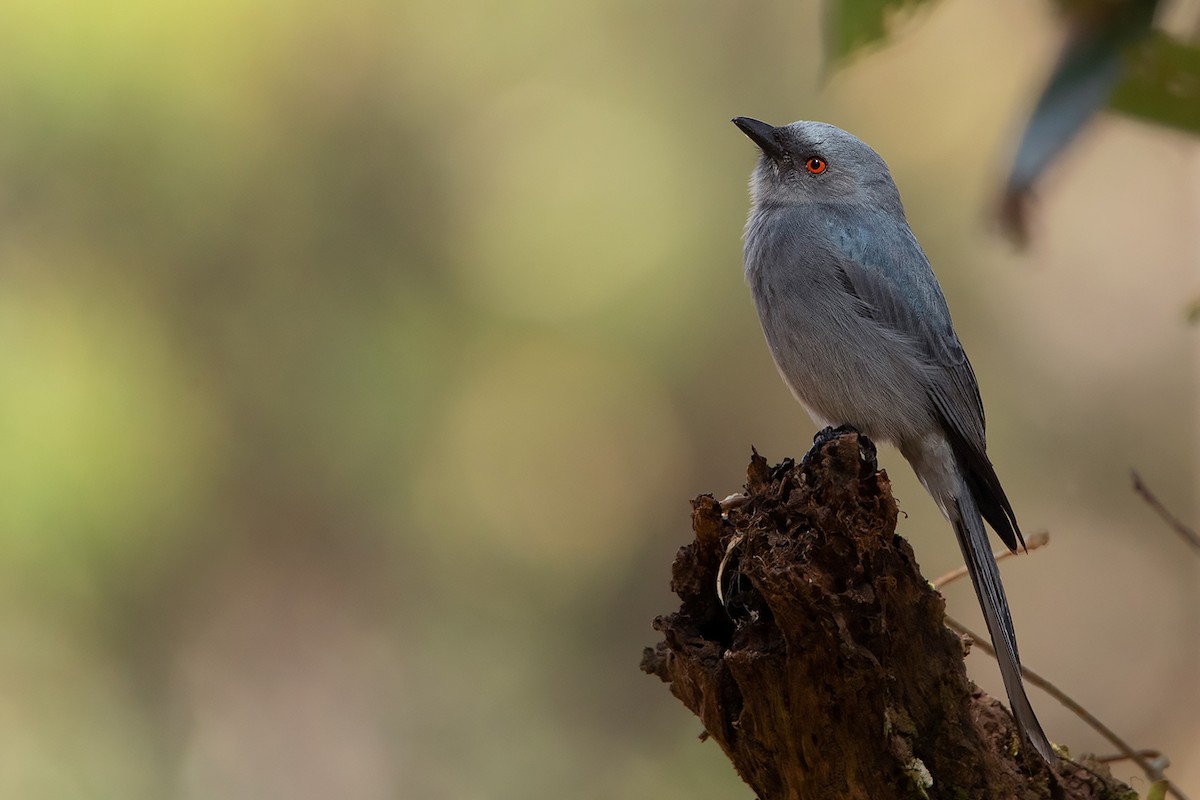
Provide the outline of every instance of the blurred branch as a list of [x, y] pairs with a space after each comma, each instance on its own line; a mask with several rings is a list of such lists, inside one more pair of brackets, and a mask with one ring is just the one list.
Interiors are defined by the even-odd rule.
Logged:
[[[1022, 674], [1028, 682], [1042, 689], [1075, 714], [1119, 749], [1119, 755], [1094, 759], [1102, 764], [1120, 760], [1131, 760], [1139, 766], [1150, 780], [1165, 780], [1161, 771], [1170, 763], [1156, 750], [1136, 750], [1068, 695], [1046, 679], [1026, 666], [1021, 665]], [[995, 652], [990, 643], [947, 614], [946, 625], [961, 635], [969, 636], [976, 647], [995, 658]], [[1155, 506], [1174, 525], [1180, 525], [1157, 501], [1140, 480], [1138, 474], [1133, 472], [1135, 488]], [[967, 574], [966, 566], [950, 571], [931, 583], [938, 590]], [[1030, 536], [1027, 542], [1027, 551], [1031, 552], [1049, 543], [1049, 533], [1043, 531]], [[1004, 549], [993, 553], [997, 561], [1016, 555], [1017, 552]], [[1167, 790], [1172, 796], [1186, 800], [1183, 794], [1168, 782]], [[1200, 547], [1200, 540], [1195, 540], [1195, 544]]]
[[[969, 573], [965, 565], [959, 567], [944, 574], [931, 582], [934, 588], [940, 590], [948, 584], [960, 579]], [[1049, 532], [1041, 531], [1030, 536], [1026, 542], [1025, 552], [1029, 553], [1049, 543]], [[997, 562], [1009, 557], [1018, 555], [1021, 551], [1011, 551], [1006, 548], [992, 553]]]
[[1146, 485], [1136, 470], [1131, 470], [1134, 489], [1145, 501], [1172, 528], [1189, 544], [1195, 549], [1200, 550], [1200, 537], [1195, 530], [1185, 524], [1175, 516], [1163, 505]]
[[[1067, 694], [1036, 672], [1022, 665], [1021, 672], [1026, 681], [1040, 688], [1081, 719], [1117, 748], [1123, 759], [1131, 760], [1141, 768], [1149, 780], [1167, 780], [1162, 774], [1162, 768], [1144, 756], [1144, 751], [1134, 749], [1103, 723]], [[947, 614], [945, 620], [947, 626], [961, 635], [970, 637], [974, 646], [995, 658], [995, 651], [987, 641]], [[1188, 800], [1184, 794], [1168, 781], [1167, 791], [1173, 796], [1182, 800]]]
[[[1163, 761], [1159, 768], [1164, 768], [1169, 765], [1169, 761], [1160, 751], [1152, 749], [1140, 749], [1135, 752], [1141, 757], [1153, 762]], [[1096, 761], [1103, 763], [1110, 763], [1127, 760], [1129, 755], [1122, 753], [1118, 753], [1101, 756], [1097, 756]]]
[[945, 626], [945, 601], [920, 573], [909, 543], [894, 533], [898, 511], [885, 473], [880, 472], [855, 433], [827, 441], [801, 465], [789, 460], [773, 467], [755, 453], [750, 463], [744, 494], [724, 508], [709, 494], [693, 500], [693, 542], [680, 549], [672, 566], [671, 587], [681, 600], [678, 610], [654, 620], [663, 640], [643, 653], [642, 669], [669, 684], [672, 693], [695, 713], [760, 800], [826, 800], [830, 797], [870, 797], [874, 800], [963, 797], [984, 800], [1018, 797], [1076, 800], [1127, 795], [1131, 790], [1112, 779], [1104, 764], [1061, 759], [1053, 768], [1013, 747], [1019, 736], [1005, 706], [977, 689], [965, 672], [963, 640]]

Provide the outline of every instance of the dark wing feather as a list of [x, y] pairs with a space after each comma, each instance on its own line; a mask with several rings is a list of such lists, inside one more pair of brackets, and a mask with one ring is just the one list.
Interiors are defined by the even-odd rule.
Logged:
[[1019, 542], [1020, 548], [1025, 548], [1025, 542], [1016, 520], [1014, 512], [985, 450], [975, 446], [965, 438], [960, 430], [951, 423], [936, 392], [930, 392], [955, 455], [964, 471], [966, 483], [982, 515], [1009, 549], [1015, 552]]

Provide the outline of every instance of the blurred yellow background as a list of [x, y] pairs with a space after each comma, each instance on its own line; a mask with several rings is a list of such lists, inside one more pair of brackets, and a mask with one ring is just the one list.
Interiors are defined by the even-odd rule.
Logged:
[[[688, 499], [738, 490], [752, 443], [773, 460], [806, 451], [813, 428], [772, 368], [741, 273], [741, 233], [755, 148], [727, 120], [821, 118], [855, 131], [888, 159], [977, 371], [989, 414], [990, 451], [1026, 530], [1050, 529], [1051, 547], [1004, 566], [1024, 658], [1138, 746], [1163, 748], [1183, 789], [1200, 794], [1200, 561], [1129, 490], [1132, 466], [1182, 518], [1197, 521], [1197, 334], [1183, 316], [1200, 283], [1200, 144], [1186, 136], [1107, 115], [1089, 128], [1044, 184], [1030, 252], [1017, 254], [991, 231], [988, 217], [1014, 141], [1060, 41], [1048, 4], [944, 0], [902, 26], [896, 41], [821, 79], [820, 9], [813, 3], [464, 2], [4, 2], [0, 9], [0, 797], [22, 798], [474, 798], [751, 797], [713, 743], [699, 743], [700, 723], [637, 666], [654, 615], [672, 610], [668, 564], [688, 535]], [[909, 537], [931, 579], [959, 562], [952, 534], [896, 452], [884, 451]], [[1110, 750], [1095, 733], [1033, 689], [1046, 731], [1076, 752]], [[952, 614], [981, 625], [969, 586], [947, 589]], [[985, 688], [1003, 695], [995, 668], [978, 652], [969, 667]]]

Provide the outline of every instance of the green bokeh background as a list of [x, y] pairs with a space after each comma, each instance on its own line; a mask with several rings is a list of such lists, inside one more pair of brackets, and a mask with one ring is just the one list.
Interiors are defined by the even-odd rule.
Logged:
[[[754, 149], [726, 120], [823, 118], [858, 132], [889, 159], [916, 229], [938, 270], [988, 403], [992, 454], [1027, 530], [1051, 529], [1051, 548], [1005, 566], [1025, 658], [1136, 744], [1168, 751], [1182, 786], [1200, 792], [1198, 560], [1129, 491], [1134, 466], [1181, 517], [1197, 520], [1197, 336], [1182, 316], [1200, 275], [1200, 154], [1191, 138], [1110, 117], [1096, 123], [1046, 182], [1031, 252], [1015, 253], [989, 231], [988, 217], [1010, 148], [1059, 42], [1048, 7], [945, 0], [903, 28], [896, 42], [821, 80], [819, 8], [809, 3], [464, 2], [6, 2], [0, 8], [0, 797], [19, 798], [472, 798], [751, 797], [694, 718], [636, 666], [654, 615], [670, 611], [669, 560], [688, 535], [688, 498], [738, 490], [751, 443], [773, 459], [803, 453], [813, 428], [775, 376], [741, 277], [739, 240]], [[906, 517], [900, 522], [931, 577], [957, 564], [953, 537], [897, 454], [883, 451]], [[1109, 749], [1068, 713], [1034, 695], [1049, 735], [1079, 751]], [[956, 615], [978, 622], [969, 587], [947, 590]], [[1001, 690], [995, 668], [977, 653], [969, 666], [986, 689]]]

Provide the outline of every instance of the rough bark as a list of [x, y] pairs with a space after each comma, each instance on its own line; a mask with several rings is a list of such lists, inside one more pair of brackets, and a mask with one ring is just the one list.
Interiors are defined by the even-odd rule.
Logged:
[[[852, 798], [1013, 799], [1135, 797], [1128, 787], [1113, 781], [1105, 767], [1065, 759], [1051, 772], [1035, 755], [1022, 753], [1010, 715], [1001, 704], [981, 691], [965, 675], [965, 643], [944, 625], [944, 600], [920, 574], [911, 546], [895, 533], [897, 509], [886, 473], [875, 469], [873, 444], [850, 432], [826, 442], [802, 465], [786, 460], [773, 468], [755, 452], [749, 467], [744, 502], [725, 509], [709, 494], [693, 500], [694, 542], [680, 549], [673, 566], [672, 589], [681, 598], [680, 610], [654, 620], [664, 640], [644, 653], [642, 669], [670, 684], [671, 692], [695, 713], [760, 800]], [[718, 597], [718, 571], [724, 600]]]

